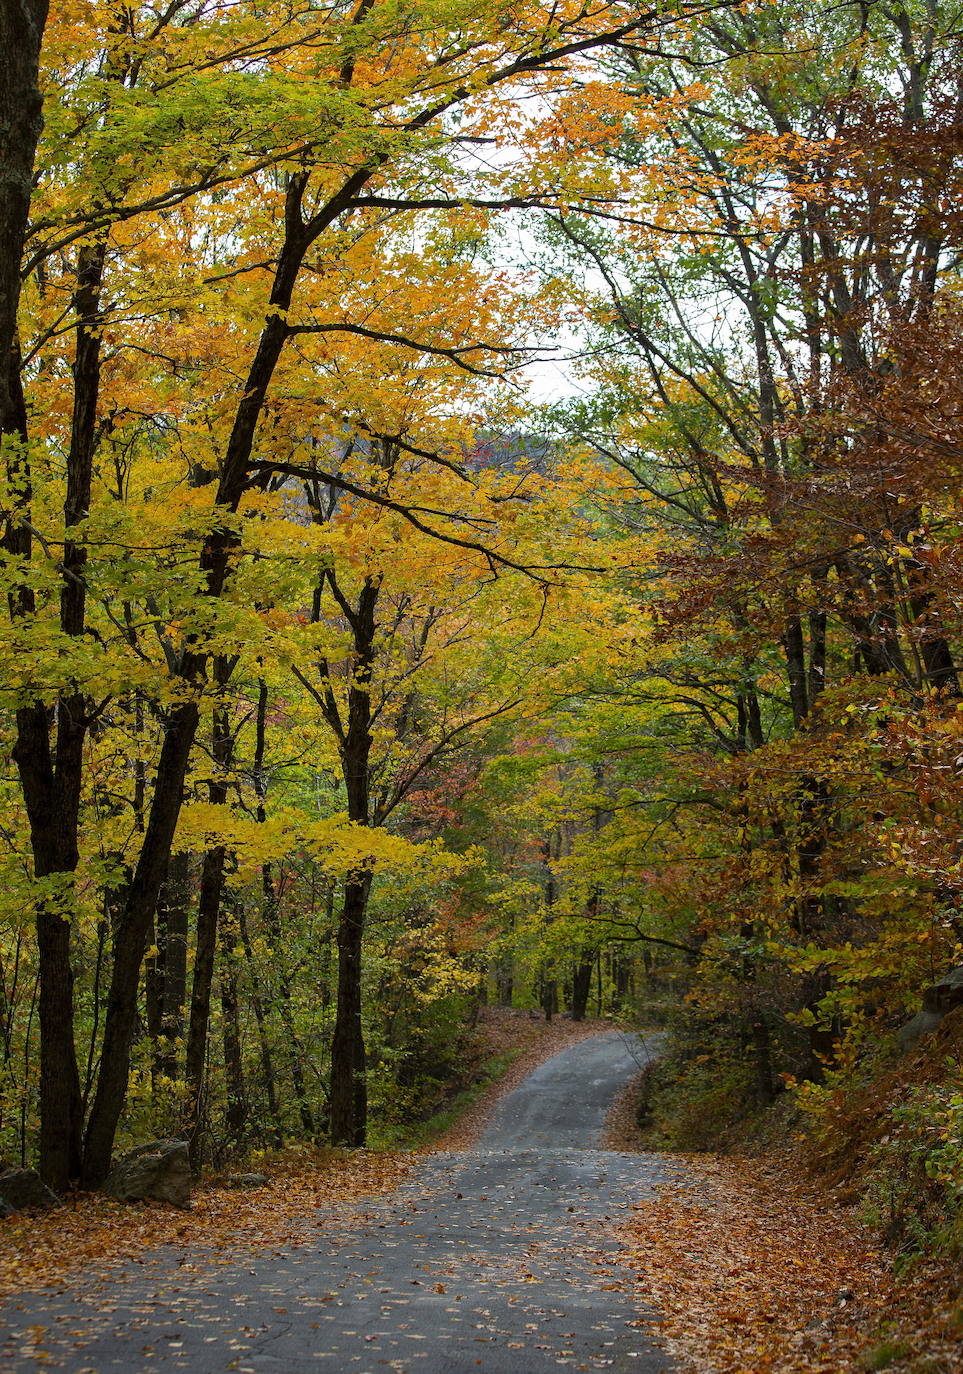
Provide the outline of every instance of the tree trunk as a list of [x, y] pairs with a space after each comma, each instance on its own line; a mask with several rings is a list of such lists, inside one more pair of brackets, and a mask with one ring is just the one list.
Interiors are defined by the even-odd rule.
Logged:
[[[40, 981], [39, 1016], [41, 1042], [40, 1091], [40, 1172], [52, 1187], [62, 1189], [80, 1173], [83, 1100], [74, 1039], [73, 974], [70, 955], [71, 912], [74, 904], [74, 876], [79, 860], [78, 839], [85, 745], [89, 722], [87, 697], [72, 685], [61, 691], [53, 715], [39, 699], [17, 710], [17, 735], [14, 754], [29, 819], [35, 878], [59, 880], [58, 891], [36, 903]], [[86, 548], [72, 536], [89, 514], [101, 360], [100, 295], [106, 247], [101, 243], [79, 249], [73, 303], [78, 319], [74, 366], [74, 392], [64, 508], [65, 536], [61, 564], [60, 627], [65, 636], [81, 637], [86, 629]], [[29, 564], [32, 551], [28, 522], [31, 496], [26, 460], [17, 459], [10, 469], [19, 490], [20, 527], [8, 526], [4, 540], [7, 551]], [[34, 614], [34, 592], [22, 585], [10, 600], [14, 616]], [[17, 404], [19, 439], [26, 440], [26, 412], [12, 364], [7, 388], [13, 387]]]
[[338, 981], [336, 1018], [331, 1050], [330, 1135], [332, 1144], [353, 1147], [362, 1147], [366, 1140], [367, 1111], [366, 1062], [362, 1023], [362, 948], [365, 917], [370, 879], [346, 882], [338, 934]]
[[801, 727], [808, 714], [809, 706], [807, 687], [808, 678], [804, 638], [801, 621], [798, 615], [790, 615], [787, 620], [783, 643], [786, 660], [789, 691], [794, 723], [797, 729]]
[[[195, 937], [195, 957], [185, 1062], [185, 1077], [187, 1112], [184, 1125], [191, 1147], [192, 1164], [197, 1169], [201, 1151], [200, 1124], [202, 1118], [201, 1103], [220, 912], [228, 856], [224, 845], [215, 845], [205, 853], [202, 868]], [[215, 772], [208, 785], [209, 802], [214, 806], [224, 806], [228, 795], [227, 776], [234, 763], [234, 741], [228, 709], [220, 698], [215, 704], [212, 715], [212, 756]], [[219, 655], [214, 663], [214, 678], [218, 693], [223, 693], [231, 675], [233, 663]]]
[[307, 1138], [313, 1139], [315, 1135], [315, 1124], [304, 1077], [303, 1050], [296, 1028], [289, 971], [287, 967], [279, 916], [278, 904], [270, 865], [263, 865], [262, 872], [263, 907], [262, 917], [267, 935], [271, 965], [277, 970], [280, 1016], [289, 1053], [290, 1071], [302, 1129]]
[[195, 956], [185, 1061], [186, 1107], [184, 1129], [190, 1143], [192, 1165], [197, 1168], [201, 1143], [202, 1097], [219, 915], [225, 870], [226, 852], [223, 846], [215, 846], [204, 854], [199, 895], [195, 937]]
[[271, 1136], [276, 1147], [280, 1146], [283, 1139], [282, 1121], [278, 1103], [273, 1059], [267, 1032], [267, 1025], [264, 1007], [258, 988], [258, 977], [254, 962], [245, 909], [242, 901], [238, 906], [239, 931], [248, 968], [248, 974], [251, 986], [250, 997], [257, 1027], [260, 1056], [268, 1111], [272, 1124]]
[[[109, 1171], [113, 1142], [126, 1095], [131, 1049], [137, 1023], [138, 989], [146, 942], [176, 829], [190, 755], [200, 718], [199, 699], [204, 686], [208, 655], [199, 640], [191, 639], [176, 668], [188, 698], [168, 714], [164, 741], [154, 779], [154, 794], [141, 851], [118, 924], [113, 973], [107, 1002], [100, 1074], [85, 1137], [83, 1175], [87, 1183], [100, 1183]], [[351, 197], [373, 174], [367, 168], [350, 179], [311, 222], [310, 234], [302, 220], [302, 201], [310, 174], [306, 169], [289, 175], [286, 191], [285, 232], [272, 287], [267, 318], [239, 400], [224, 457], [214, 504], [236, 512], [247, 486], [256, 431], [271, 382], [287, 336], [286, 316], [304, 255], [313, 239], [349, 205]], [[238, 535], [225, 526], [208, 534], [198, 559], [207, 595], [215, 602], [222, 594], [231, 574], [231, 557], [238, 545]]]
[[38, 955], [41, 972], [39, 1002], [40, 1050], [40, 1173], [50, 1187], [60, 1191], [80, 1176], [82, 1132], [82, 1095], [74, 1038], [73, 1001], [73, 973], [70, 955], [71, 922], [54, 912], [42, 909], [37, 912]]
[[555, 978], [543, 974], [541, 994], [542, 1007], [546, 1021], [550, 1023], [558, 1011], [558, 984]]
[[[330, 1132], [333, 1145], [364, 1146], [367, 1128], [367, 1097], [365, 1052], [362, 1023], [362, 950], [365, 918], [371, 879], [368, 873], [351, 878], [345, 883], [338, 932], [338, 991], [335, 1025], [331, 1046]], [[350, 820], [369, 826], [369, 773], [371, 742], [371, 709], [370, 692], [376, 624], [375, 618], [380, 582], [366, 577], [356, 609], [348, 615], [354, 642], [353, 671], [348, 693], [348, 718], [341, 745], [341, 760]]]
[[137, 997], [146, 940], [166, 870], [180, 808], [186, 770], [199, 719], [198, 703], [193, 698], [171, 711], [155, 777], [154, 798], [141, 851], [115, 931], [114, 959], [107, 999], [100, 1072], [84, 1141], [83, 1178], [90, 1184], [100, 1183], [109, 1171], [115, 1133], [126, 1096], [131, 1049], [137, 1022]]
[[39, 87], [39, 56], [49, 9], [48, 0], [0, 0], [0, 147], [4, 148], [0, 165], [0, 430], [4, 436], [18, 434], [19, 359], [15, 347], [20, 290], [22, 253], [32, 193], [36, 149], [43, 126], [41, 93]]
[[155, 1073], [172, 1081], [177, 1077], [177, 1040], [183, 1035], [187, 980], [187, 952], [189, 928], [190, 886], [190, 860], [186, 853], [172, 855], [167, 865], [166, 875], [158, 902], [155, 925], [158, 953], [156, 961], [156, 977], [159, 1002], [159, 1019], [155, 1041]]
[[222, 923], [221, 938], [221, 952], [220, 997], [222, 1016], [222, 1032], [227, 1101], [226, 1122], [229, 1137], [233, 1144], [240, 1144], [244, 1137], [248, 1114], [244, 1074], [239, 1014], [237, 962], [234, 951], [236, 928], [235, 922], [226, 920]]
[[510, 957], [506, 955], [501, 958], [495, 970], [496, 996], [499, 1005], [510, 1008], [513, 1003], [513, 991], [514, 987], [513, 972], [513, 966]]
[[582, 952], [579, 960], [574, 969], [571, 1010], [573, 1021], [579, 1022], [585, 1019], [590, 992], [594, 965], [594, 955], [592, 950]]

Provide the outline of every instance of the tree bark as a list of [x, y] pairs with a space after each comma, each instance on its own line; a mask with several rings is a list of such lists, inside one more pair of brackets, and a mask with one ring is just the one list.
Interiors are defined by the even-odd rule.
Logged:
[[353, 1147], [363, 1147], [366, 1140], [367, 1115], [366, 1059], [362, 1020], [362, 953], [364, 926], [370, 879], [366, 878], [345, 884], [338, 934], [338, 981], [336, 1018], [331, 1050], [330, 1133], [332, 1144]]
[[[187, 1112], [184, 1125], [191, 1147], [192, 1163], [196, 1170], [199, 1164], [201, 1148], [202, 1096], [215, 962], [218, 940], [218, 929], [228, 855], [224, 844], [207, 849], [203, 859], [195, 936], [195, 957], [185, 1061], [185, 1084], [187, 1092]], [[234, 749], [229, 713], [222, 700], [214, 706], [212, 721], [212, 755], [216, 772], [209, 782], [208, 795], [212, 805], [223, 806], [228, 798], [227, 775], [233, 763]], [[215, 678], [218, 690], [222, 692], [230, 676], [231, 663], [219, 656], [215, 664]]]
[[39, 60], [50, 0], [0, 0], [0, 146], [4, 150], [0, 165], [0, 429], [3, 435], [18, 435], [19, 358], [15, 347], [21, 278], [21, 262], [31, 200], [36, 152], [43, 125], [41, 93], [39, 87]]
[[[338, 997], [331, 1051], [330, 1132], [332, 1144], [359, 1147], [365, 1144], [367, 1125], [367, 1097], [362, 1012], [362, 944], [371, 877], [366, 872], [345, 882], [338, 932]], [[371, 706], [370, 693], [376, 625], [375, 615], [380, 587], [379, 581], [366, 577], [355, 608], [348, 616], [353, 635], [353, 671], [348, 693], [347, 727], [341, 744], [341, 763], [347, 798], [349, 819], [363, 825], [370, 825], [369, 780], [371, 742]]]
[[[17, 710], [17, 738], [13, 752], [28, 813], [35, 879], [60, 879], [53, 896], [39, 899], [36, 910], [40, 983], [40, 1173], [53, 1188], [62, 1189], [80, 1175], [83, 1101], [74, 1037], [73, 975], [70, 948], [74, 877], [79, 859], [78, 839], [85, 745], [89, 722], [88, 702], [82, 691], [69, 687], [59, 692], [55, 714], [39, 699]], [[77, 317], [71, 438], [67, 458], [67, 484], [64, 507], [65, 537], [61, 567], [60, 626], [65, 636], [80, 637], [86, 628], [86, 548], [72, 534], [89, 513], [101, 363], [100, 298], [106, 245], [98, 243], [80, 249], [73, 302]], [[32, 550], [28, 524], [31, 493], [24, 459], [12, 465], [25, 480], [20, 483], [19, 528], [10, 522], [4, 542], [9, 552], [29, 563]], [[11, 608], [16, 616], [32, 616], [36, 610], [33, 592], [25, 585], [16, 592]], [[18, 382], [9, 377], [18, 394], [20, 438], [26, 440], [26, 412]]]
[[585, 1020], [594, 967], [594, 950], [583, 950], [574, 969], [573, 978], [571, 1011], [573, 1021], [578, 1022]]
[[221, 924], [221, 951], [220, 997], [222, 1017], [222, 1032], [227, 1101], [226, 1122], [229, 1138], [234, 1145], [243, 1142], [248, 1117], [247, 1096], [245, 1084], [239, 1012], [237, 959], [234, 950], [236, 927], [233, 921], [226, 919]]
[[189, 929], [190, 885], [190, 861], [187, 852], [170, 856], [158, 904], [155, 925], [158, 950], [156, 965], [159, 1005], [159, 1018], [155, 1040], [155, 1070], [157, 1074], [172, 1080], [177, 1076], [177, 1040], [183, 1035], [187, 980], [187, 953]]
[[267, 1021], [263, 1002], [258, 989], [257, 975], [244, 905], [242, 901], [238, 906], [239, 932], [244, 950], [251, 985], [250, 998], [256, 1021], [260, 1056], [268, 1111], [272, 1124], [271, 1138], [276, 1147], [281, 1145], [283, 1137], [282, 1120], [278, 1102], [273, 1058], [267, 1032]]
[[154, 797], [138, 862], [115, 930], [114, 959], [106, 1007], [100, 1071], [84, 1141], [83, 1178], [88, 1184], [100, 1183], [109, 1171], [114, 1137], [127, 1092], [131, 1047], [137, 1023], [137, 997], [146, 940], [167, 866], [181, 805], [184, 780], [199, 718], [198, 700], [191, 699], [171, 711], [155, 777]]

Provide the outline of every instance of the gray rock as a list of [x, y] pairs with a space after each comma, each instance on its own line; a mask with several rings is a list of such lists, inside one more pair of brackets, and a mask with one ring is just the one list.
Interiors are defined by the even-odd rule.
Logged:
[[252, 1189], [266, 1186], [269, 1181], [265, 1174], [254, 1172], [255, 1173], [232, 1174], [227, 1177], [226, 1186], [230, 1188], [241, 1189]]
[[137, 1147], [124, 1156], [113, 1168], [104, 1185], [105, 1191], [112, 1197], [120, 1201], [157, 1200], [185, 1210], [190, 1208], [192, 1178], [187, 1142], [176, 1140], [156, 1140]]
[[963, 965], [950, 971], [945, 977], [924, 992], [921, 1010], [899, 1031], [899, 1044], [904, 1051], [912, 1050], [923, 1035], [931, 1032], [939, 1026], [947, 1014], [963, 1004]]
[[24, 1208], [49, 1209], [61, 1206], [62, 1201], [40, 1178], [36, 1171], [29, 1169], [12, 1169], [0, 1174], [0, 1202], [5, 1203], [8, 1210], [3, 1215], [9, 1215]]

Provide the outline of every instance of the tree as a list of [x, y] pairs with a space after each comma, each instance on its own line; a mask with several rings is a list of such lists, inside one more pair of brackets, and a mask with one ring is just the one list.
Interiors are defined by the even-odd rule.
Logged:
[[[771, 1053], [796, 1073], [817, 1076], [870, 1033], [869, 1001], [880, 1009], [880, 978], [887, 979], [886, 1015], [894, 1019], [925, 975], [907, 947], [909, 928], [937, 961], [952, 959], [953, 938], [936, 913], [936, 888], [953, 892], [953, 862], [907, 873], [905, 854], [883, 836], [921, 831], [905, 809], [908, 751], [891, 749], [904, 730], [941, 756], [957, 692], [954, 594], [935, 572], [952, 521], [946, 507], [948, 449], [937, 459], [933, 419], [918, 404], [931, 388], [951, 405], [954, 369], [945, 350], [953, 330], [959, 164], [948, 130], [957, 109], [952, 18], [937, 8], [816, 13], [784, 7], [716, 16], [695, 27], [683, 61], [656, 65], [631, 52], [615, 70], [636, 75], [636, 126], [611, 153], [637, 186], [638, 206], [617, 224], [586, 207], [556, 220], [556, 240], [593, 268], [582, 298], [598, 329], [592, 364], [599, 400], [569, 418], [632, 484], [633, 496], [613, 517], [648, 533], [650, 554], [637, 591], [641, 620], [638, 690], [675, 725], [675, 749], [696, 761], [681, 803], [703, 811], [707, 844], [688, 942], [701, 950], [696, 1004], [709, 1019], [737, 1006], [740, 1048], [757, 1057], [759, 1086], [773, 1081]], [[660, 870], [692, 845], [688, 827], [673, 841], [659, 830], [645, 839]], [[866, 976], [866, 1005], [853, 991]], [[942, 356], [940, 384], [929, 369]]]

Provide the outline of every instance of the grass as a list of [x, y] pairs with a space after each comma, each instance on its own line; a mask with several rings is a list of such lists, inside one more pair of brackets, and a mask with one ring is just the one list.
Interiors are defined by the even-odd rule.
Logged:
[[423, 1121], [383, 1125], [372, 1130], [371, 1149], [421, 1149], [430, 1145], [452, 1127], [460, 1118], [489, 1088], [503, 1076], [524, 1051], [524, 1046], [490, 1058], [475, 1081], [452, 1096], [443, 1107]]
[[870, 1371], [886, 1370], [897, 1360], [903, 1359], [912, 1352], [907, 1342], [899, 1339], [886, 1339], [865, 1352], [861, 1358], [860, 1363], [863, 1370]]

